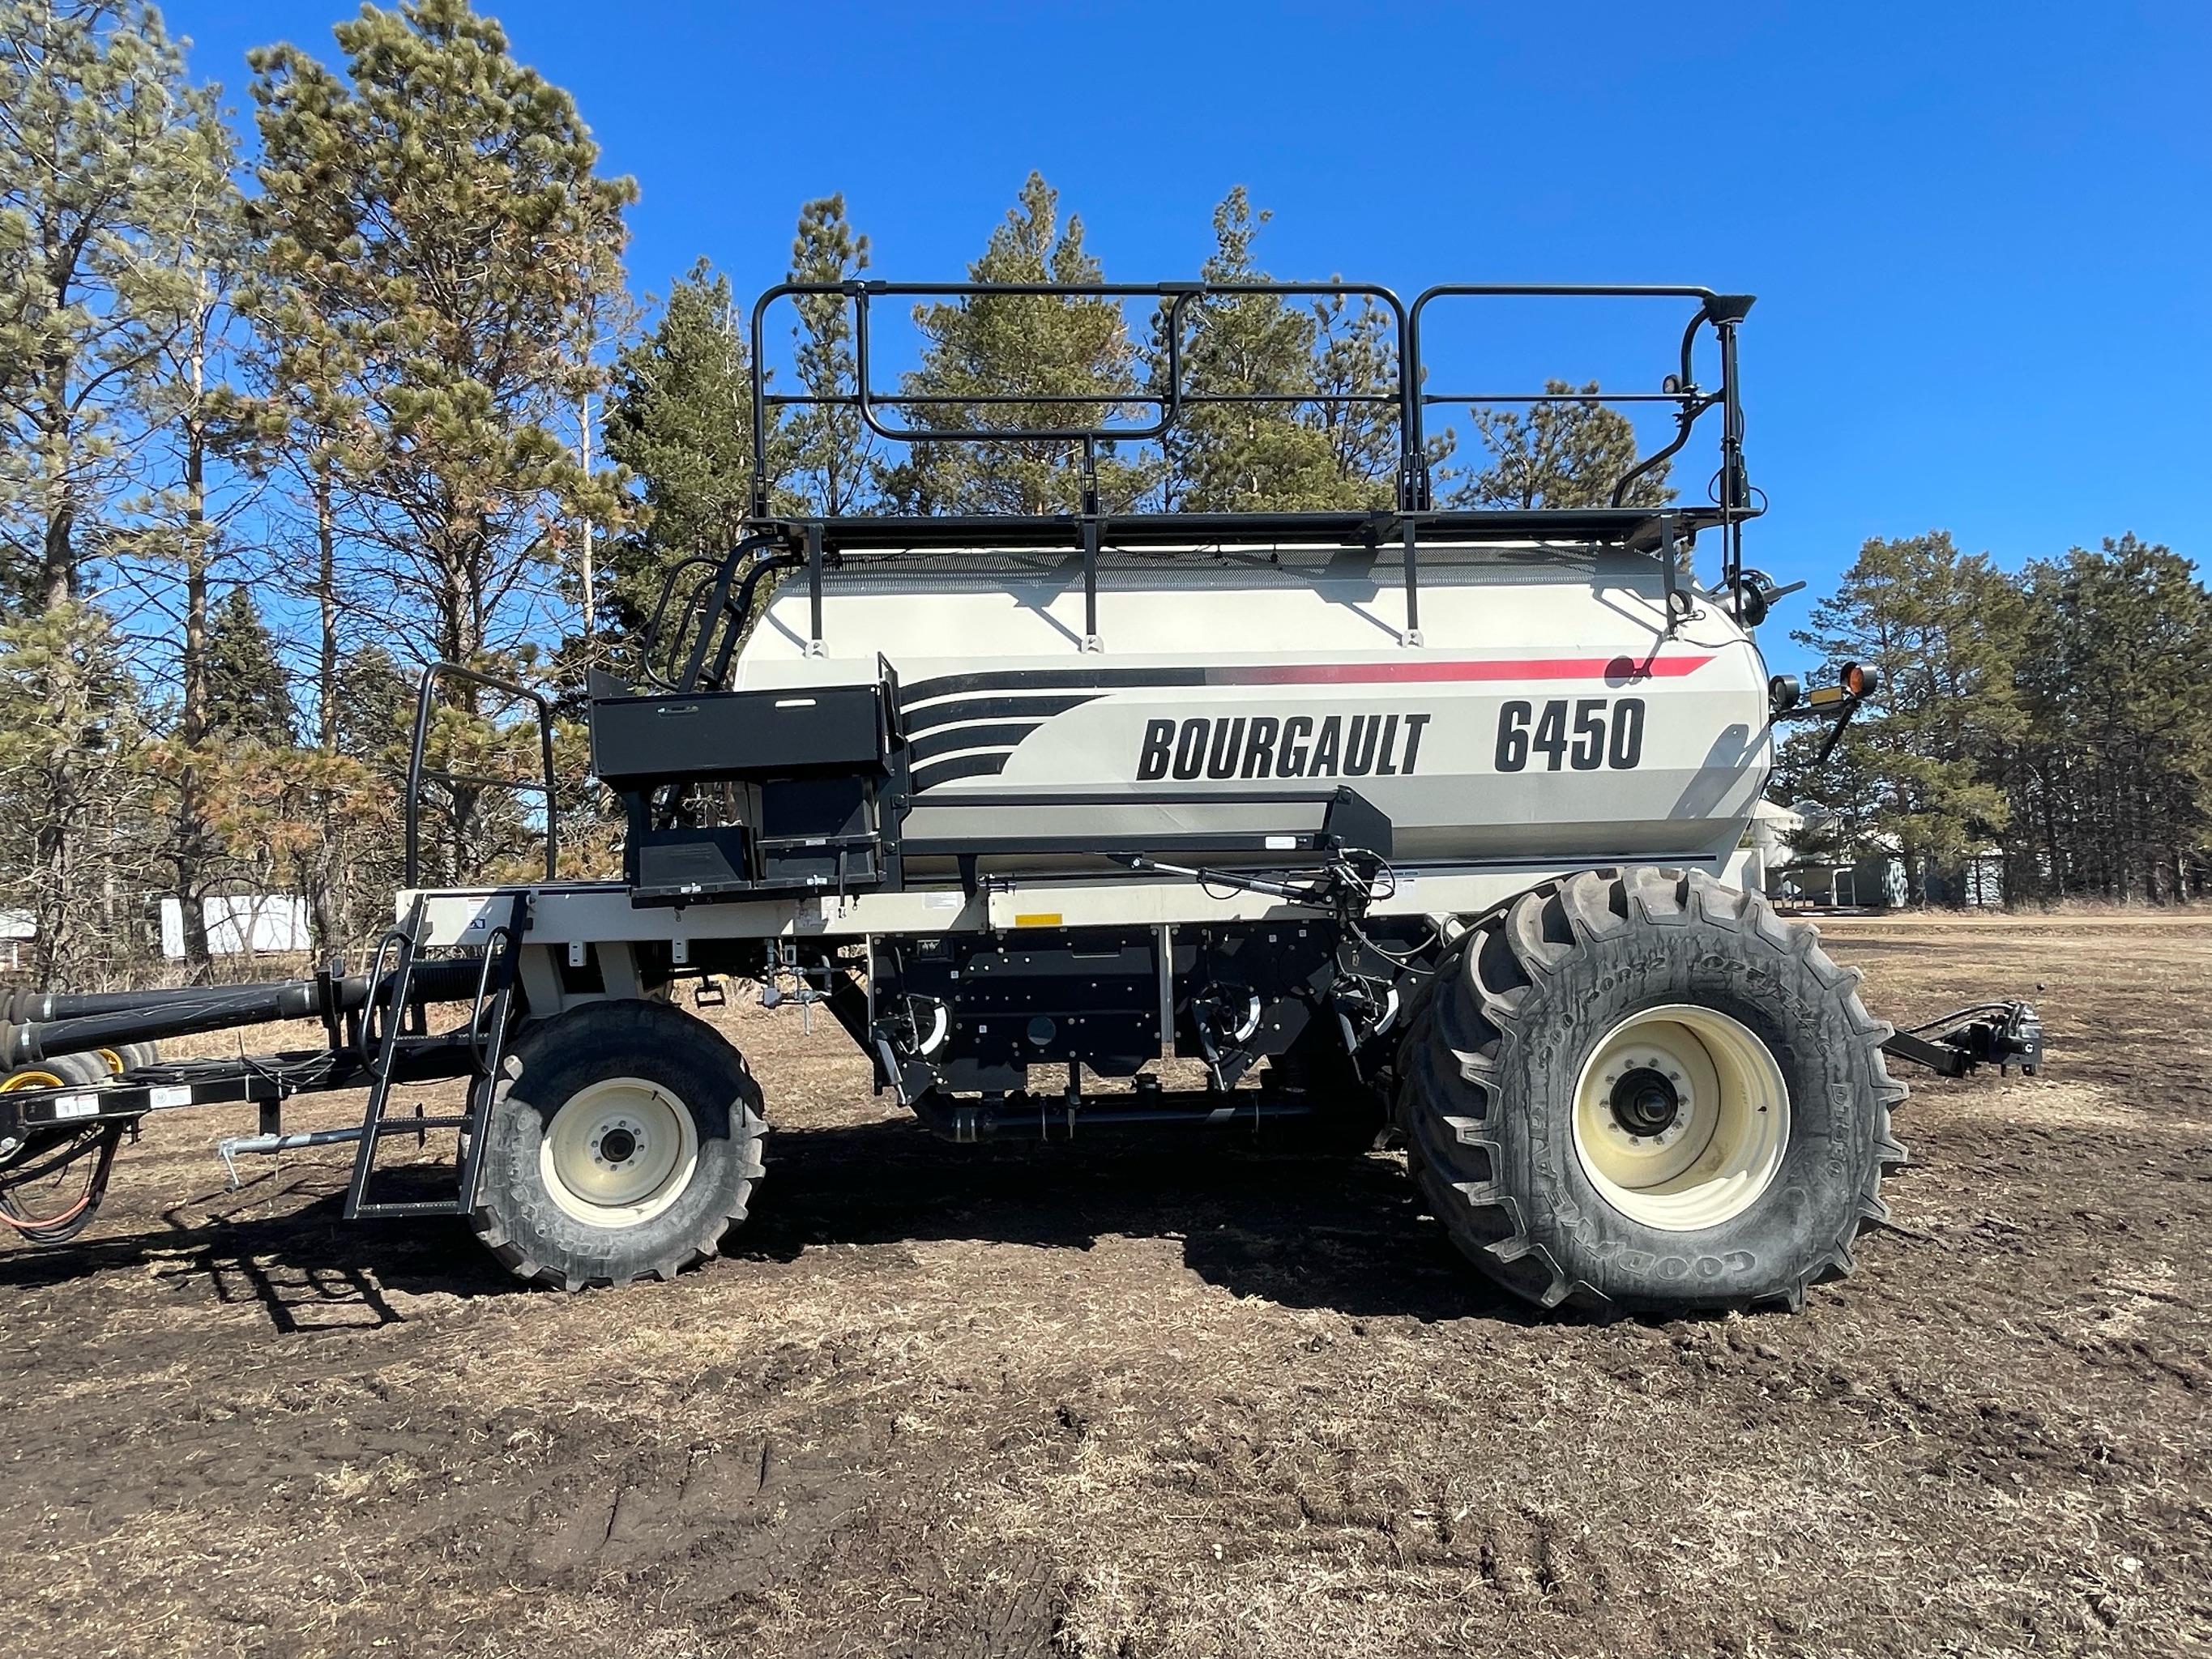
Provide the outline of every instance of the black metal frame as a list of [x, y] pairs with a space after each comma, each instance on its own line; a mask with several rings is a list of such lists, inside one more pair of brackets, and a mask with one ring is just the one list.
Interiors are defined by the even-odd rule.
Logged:
[[[419, 811], [422, 785], [427, 781], [479, 788], [500, 788], [542, 793], [546, 805], [545, 864], [547, 881], [557, 880], [558, 800], [553, 737], [553, 706], [549, 698], [537, 690], [456, 664], [441, 661], [425, 667], [419, 683], [405, 792], [404, 888], [419, 887]], [[441, 677], [461, 679], [532, 703], [538, 711], [544, 773], [543, 781], [426, 772], [424, 764], [434, 690]]]
[[[711, 583], [718, 617], [747, 555], [808, 567], [813, 617], [810, 646], [820, 649], [822, 570], [847, 550], [1079, 548], [1085, 561], [1086, 648], [1097, 648], [1097, 563], [1109, 532], [1095, 483], [1100, 445], [1162, 438], [1188, 409], [1212, 404], [1359, 403], [1395, 408], [1400, 438], [1395, 507], [1388, 512], [1110, 514], [1110, 539], [1117, 546], [1400, 545], [1407, 605], [1406, 643], [1419, 644], [1418, 546], [1547, 538], [1630, 547], [1659, 558], [1668, 583], [1670, 620], [1678, 614], [1677, 549], [1716, 527], [1724, 538], [1722, 592], [1735, 592], [1742, 583], [1741, 525], [1759, 513], [1745, 469], [1735, 333], [1754, 300], [1692, 285], [1443, 284], [1423, 290], [1409, 305], [1385, 286], [1357, 283], [904, 283], [856, 279], [834, 283], [782, 283], [763, 293], [750, 312], [753, 470], [748, 517], [738, 544], [694, 588], [679, 634]], [[874, 385], [870, 308], [878, 299], [975, 301], [1000, 297], [1158, 301], [1164, 317], [1163, 381], [1110, 398], [1073, 392], [929, 396], [882, 391]], [[849, 407], [875, 435], [900, 443], [1057, 442], [1082, 446], [1082, 511], [1076, 515], [971, 517], [864, 515], [785, 520], [774, 515], [767, 465], [771, 409]], [[1679, 299], [1698, 302], [1681, 334], [1679, 371], [1647, 392], [1439, 392], [1427, 390], [1420, 344], [1425, 316], [1437, 301], [1473, 298]], [[1617, 480], [1607, 507], [1439, 512], [1432, 503], [1424, 415], [1432, 406], [1474, 403], [1568, 404], [1671, 404], [1678, 426], [1674, 439]], [[1193, 302], [1248, 295], [1363, 297], [1392, 317], [1398, 386], [1382, 393], [1194, 393], [1184, 383], [1184, 335]], [[855, 376], [851, 393], [770, 392], [764, 320], [778, 301], [837, 298], [850, 307]], [[1659, 510], [1622, 506], [1635, 481], [1683, 449], [1704, 415], [1723, 410], [1717, 501]], [[1097, 408], [1149, 405], [1156, 417], [1144, 423], [1075, 422], [1039, 427], [925, 427], [898, 420], [896, 411], [930, 405]], [[684, 672], [653, 677], [678, 690], [719, 683], [706, 669], [710, 628], [704, 626]], [[1695, 343], [1707, 327], [1718, 345], [1720, 384], [1708, 392], [1695, 384]], [[744, 618], [730, 624], [726, 657]]]

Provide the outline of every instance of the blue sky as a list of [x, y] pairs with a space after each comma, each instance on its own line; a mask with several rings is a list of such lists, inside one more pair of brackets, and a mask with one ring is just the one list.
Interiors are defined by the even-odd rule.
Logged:
[[[1748, 539], [1753, 563], [1827, 587], [1863, 538], [1944, 527], [2008, 565], [2130, 529], [2203, 562], [2212, 538], [2212, 8], [2195, 0], [2158, 5], [1489, 6], [691, 4], [522, 0], [495, 6], [520, 56], [574, 93], [615, 170], [637, 178], [632, 283], [654, 291], [704, 253], [749, 292], [780, 276], [800, 200], [842, 189], [884, 277], [929, 281], [960, 276], [1032, 167], [1046, 173], [1116, 280], [1190, 276], [1208, 249], [1211, 206], [1236, 183], [1275, 214], [1261, 251], [1277, 276], [1347, 275], [1411, 291], [1443, 281], [1689, 282], [1761, 296], [1742, 337], [1751, 472], [1772, 504]], [[193, 42], [192, 67], [244, 101], [244, 50], [281, 37], [331, 54], [335, 5], [177, 0], [167, 15]], [[1638, 380], [1662, 372], [1672, 325], [1655, 330]], [[1571, 325], [1559, 335], [1561, 373], [1583, 370]]]

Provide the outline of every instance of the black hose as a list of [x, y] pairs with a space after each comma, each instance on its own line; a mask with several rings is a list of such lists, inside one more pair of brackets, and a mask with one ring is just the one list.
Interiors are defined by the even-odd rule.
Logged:
[[[126, 1125], [113, 1121], [82, 1134], [64, 1145], [59, 1153], [34, 1167], [16, 1170], [0, 1178], [0, 1221], [31, 1243], [59, 1243], [76, 1236], [89, 1225], [105, 1197], [116, 1151]], [[72, 1206], [51, 1216], [29, 1215], [17, 1194], [20, 1186], [61, 1170], [88, 1154], [97, 1157], [82, 1194]]]
[[[52, 1056], [213, 1030], [299, 1018], [333, 1017], [364, 1007], [369, 1002], [369, 981], [365, 975], [330, 981], [329, 1006], [326, 1010], [323, 981], [313, 979], [168, 993], [159, 1001], [21, 1024], [0, 1023], [0, 1069], [34, 1064]], [[416, 963], [407, 1000], [433, 1002], [467, 1000], [472, 992], [480, 966], [475, 957]], [[389, 1002], [392, 991], [390, 975], [379, 983], [377, 1001]], [[58, 997], [46, 1000], [64, 1004], [72, 999]]]

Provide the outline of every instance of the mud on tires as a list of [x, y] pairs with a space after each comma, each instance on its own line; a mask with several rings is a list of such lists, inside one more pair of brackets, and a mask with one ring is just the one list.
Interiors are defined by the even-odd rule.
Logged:
[[504, 1265], [525, 1279], [569, 1290], [666, 1279], [714, 1254], [729, 1227], [744, 1218], [754, 1184], [763, 1175], [761, 1094], [738, 1050], [710, 1026], [665, 1003], [623, 1000], [589, 1003], [523, 1031], [510, 1054], [491, 1109], [472, 1228]]
[[1809, 926], [1784, 921], [1765, 900], [1691, 872], [1638, 867], [1583, 872], [1537, 887], [1478, 921], [1449, 951], [1400, 1050], [1396, 1115], [1423, 1196], [1458, 1246], [1489, 1278], [1541, 1306], [1666, 1312], [1800, 1305], [1809, 1284], [1851, 1271], [1854, 1236], [1886, 1216], [1879, 1181], [1906, 1156], [1891, 1134], [1890, 1111], [1906, 1091], [1888, 1077], [1880, 1046], [1893, 1029], [1869, 1015], [1856, 993], [1861, 975], [1829, 959]]

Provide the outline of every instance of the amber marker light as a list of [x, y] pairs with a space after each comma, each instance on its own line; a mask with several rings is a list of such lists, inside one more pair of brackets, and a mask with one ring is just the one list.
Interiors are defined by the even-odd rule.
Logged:
[[1805, 700], [1808, 708], [1831, 708], [1845, 704], [1855, 704], [1878, 690], [1881, 681], [1879, 671], [1869, 665], [1856, 663], [1844, 664], [1836, 684], [1815, 688]]
[[1845, 664], [1839, 677], [1841, 689], [1844, 695], [1854, 699], [1862, 699], [1870, 695], [1879, 688], [1881, 677], [1878, 670], [1869, 665], [1854, 662]]

